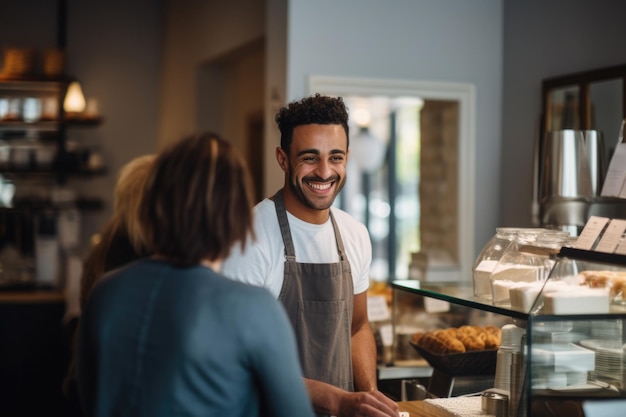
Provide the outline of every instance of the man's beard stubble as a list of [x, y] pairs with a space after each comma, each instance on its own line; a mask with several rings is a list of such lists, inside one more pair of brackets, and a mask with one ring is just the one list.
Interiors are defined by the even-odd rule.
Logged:
[[[335, 199], [345, 184], [345, 177], [340, 181], [340, 176], [335, 176], [324, 179], [317, 177], [303, 177], [301, 184], [293, 173], [291, 165], [289, 165], [288, 174], [290, 189], [295, 197], [303, 204], [307, 207], [316, 210], [325, 210], [331, 207]], [[335, 186], [334, 194], [329, 202], [321, 206], [316, 204], [307, 197], [303, 190], [303, 183], [310, 182], [327, 182], [330, 181], [334, 181], [334, 188]]]

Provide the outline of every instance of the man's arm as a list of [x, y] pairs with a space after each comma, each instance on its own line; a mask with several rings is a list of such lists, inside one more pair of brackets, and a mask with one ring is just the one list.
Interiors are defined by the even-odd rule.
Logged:
[[399, 412], [398, 405], [379, 391], [375, 390], [367, 392], [363, 391], [357, 392], [348, 392], [329, 384], [323, 382], [310, 379], [305, 379], [305, 383], [311, 399], [314, 411], [318, 414], [326, 414], [339, 417], [380, 416], [397, 417]]
[[354, 302], [352, 326], [352, 360], [355, 391], [371, 391], [377, 389], [377, 383], [376, 376], [377, 372], [376, 361], [377, 351], [374, 336], [368, 319], [367, 308], [367, 291], [354, 295]]

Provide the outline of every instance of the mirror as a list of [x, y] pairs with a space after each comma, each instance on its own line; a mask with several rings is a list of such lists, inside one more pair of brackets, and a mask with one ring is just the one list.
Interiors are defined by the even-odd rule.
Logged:
[[542, 80], [542, 124], [535, 143], [533, 190], [533, 220], [536, 225], [566, 230], [575, 236], [581, 231], [590, 215], [622, 216], [623, 206], [622, 202], [603, 197], [601, 191], [611, 158], [618, 143], [622, 122], [626, 117], [626, 64], [611, 67], [565, 75]]
[[372, 240], [373, 258], [370, 277], [378, 282], [409, 278], [409, 265], [413, 258], [426, 259], [426, 268], [420, 278], [430, 281], [460, 281], [470, 279], [473, 259], [473, 201], [474, 177], [472, 164], [474, 145], [473, 126], [474, 87], [467, 84], [323, 77], [316, 76], [310, 79], [309, 92], [343, 97], [350, 112], [350, 154], [346, 184], [335, 204], [355, 216], [368, 228]]
[[585, 130], [596, 130], [601, 132], [605, 146], [605, 159], [608, 163], [618, 141], [619, 130], [622, 121], [626, 116], [626, 64], [550, 78], [543, 81], [542, 86], [542, 96], [543, 132], [547, 132], [566, 129]]

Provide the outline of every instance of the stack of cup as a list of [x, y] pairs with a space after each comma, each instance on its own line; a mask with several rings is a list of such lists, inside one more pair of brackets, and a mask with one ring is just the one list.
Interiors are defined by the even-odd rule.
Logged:
[[497, 353], [496, 371], [495, 376], [494, 388], [510, 394], [511, 384], [511, 370], [512, 356], [514, 352], [518, 352], [522, 350], [522, 337], [525, 333], [525, 329], [519, 327], [513, 324], [507, 324], [502, 327], [501, 340], [500, 348]]

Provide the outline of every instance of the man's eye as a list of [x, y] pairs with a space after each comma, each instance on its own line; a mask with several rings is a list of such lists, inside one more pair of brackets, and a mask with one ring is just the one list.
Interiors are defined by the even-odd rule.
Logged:
[[344, 160], [344, 157], [340, 155], [336, 156], [331, 157], [331, 160], [335, 162], [340, 162]]

